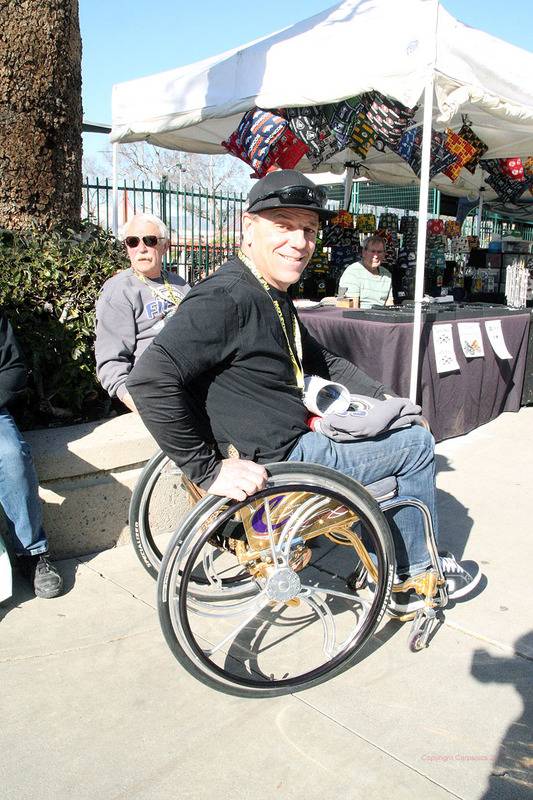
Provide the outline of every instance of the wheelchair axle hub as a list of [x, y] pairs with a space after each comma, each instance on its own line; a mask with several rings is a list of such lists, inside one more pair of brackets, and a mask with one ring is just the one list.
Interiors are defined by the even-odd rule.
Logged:
[[286, 602], [296, 597], [300, 591], [301, 583], [297, 574], [291, 569], [287, 567], [281, 567], [273, 572], [267, 580], [266, 589], [267, 596], [272, 600]]

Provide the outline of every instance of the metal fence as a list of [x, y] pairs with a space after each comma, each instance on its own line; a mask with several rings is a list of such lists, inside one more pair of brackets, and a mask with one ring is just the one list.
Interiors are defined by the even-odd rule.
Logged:
[[[119, 224], [134, 213], [142, 211], [155, 214], [165, 221], [171, 232], [171, 245], [167, 259], [167, 266], [192, 283], [215, 269], [239, 248], [241, 233], [241, 217], [246, 199], [242, 193], [210, 193], [207, 189], [174, 186], [164, 180], [160, 182], [124, 181], [118, 186]], [[414, 214], [418, 211], [418, 186], [398, 187], [356, 182], [353, 187], [351, 209], [355, 213], [374, 213], [378, 219], [381, 213], [391, 211], [399, 215]], [[82, 217], [111, 231], [113, 215], [111, 180], [86, 179], [83, 188]], [[514, 222], [491, 212], [484, 207], [480, 235], [481, 246], [486, 248], [491, 238], [513, 233], [533, 242], [533, 225], [525, 222]], [[330, 206], [341, 208], [344, 190], [341, 183], [326, 187]], [[437, 217], [441, 211], [441, 196], [438, 190], [431, 188], [428, 199], [428, 215]], [[477, 219], [474, 213], [468, 216], [463, 225], [463, 235], [478, 234]]]
[[[118, 186], [118, 214], [119, 226], [134, 213], [143, 212], [155, 214], [166, 223], [171, 233], [171, 244], [167, 258], [167, 267], [179, 274], [191, 283], [208, 274], [239, 249], [241, 234], [241, 217], [246, 198], [240, 193], [210, 193], [207, 189], [174, 186], [164, 180], [160, 182], [124, 181]], [[112, 189], [111, 181], [95, 179], [83, 182], [82, 219], [90, 221], [108, 230], [112, 229], [113, 214]]]

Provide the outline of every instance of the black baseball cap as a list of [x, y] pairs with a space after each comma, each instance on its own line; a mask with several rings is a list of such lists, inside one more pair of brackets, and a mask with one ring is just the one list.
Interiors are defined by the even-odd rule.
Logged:
[[336, 215], [337, 211], [326, 208], [327, 197], [325, 191], [300, 172], [295, 170], [276, 170], [257, 181], [249, 193], [247, 210], [251, 212], [279, 208], [294, 208], [316, 212], [322, 220], [327, 220]]

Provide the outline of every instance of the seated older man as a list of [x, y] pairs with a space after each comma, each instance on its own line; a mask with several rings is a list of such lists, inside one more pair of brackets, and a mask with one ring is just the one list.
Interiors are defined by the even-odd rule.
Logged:
[[348, 265], [341, 276], [339, 283], [339, 289], [346, 288], [346, 297], [353, 298], [357, 306], [361, 308], [369, 308], [375, 305], [393, 305], [393, 298], [391, 289], [392, 279], [391, 272], [381, 265], [385, 255], [385, 242], [383, 238], [377, 235], [372, 235], [366, 239], [363, 245], [361, 260]]
[[[353, 364], [331, 353], [314, 339], [300, 321], [287, 289], [299, 279], [314, 251], [320, 221], [328, 217], [325, 194], [305, 176], [295, 170], [274, 171], [256, 183], [250, 192], [248, 209], [244, 214], [241, 252], [190, 291], [181, 306], [131, 372], [127, 384], [144, 422], [166, 454], [196, 483], [213, 494], [241, 500], [266, 486], [267, 476], [263, 463], [291, 460], [326, 465], [367, 484], [396, 475], [400, 494], [417, 497], [428, 506], [437, 529], [434, 446], [433, 436], [421, 426], [400, 429], [375, 437], [353, 442], [339, 442], [308, 428], [308, 413], [303, 401], [304, 373], [344, 384], [351, 392], [383, 399], [387, 389]], [[430, 561], [420, 516], [412, 507], [396, 511], [391, 522], [399, 577], [412, 576], [425, 571]], [[472, 577], [451, 555], [441, 559], [451, 598], [467, 595], [480, 579], [479, 571]], [[399, 591], [390, 602], [396, 611], [409, 614], [424, 603], [415, 596], [400, 597]], [[237, 451], [239, 458], [224, 458], [231, 444]]]
[[135, 410], [135, 406], [126, 388], [126, 380], [136, 360], [162, 329], [165, 322], [176, 309], [190, 287], [181, 277], [162, 269], [163, 257], [169, 247], [170, 241], [167, 227], [159, 218], [150, 214], [140, 213], [135, 215], [120, 229], [119, 236], [125, 243], [131, 267], [107, 280], [102, 289], [96, 305], [96, 341], [95, 346], [97, 369], [97, 375], [102, 385], [111, 396], [116, 396], [131, 410]]

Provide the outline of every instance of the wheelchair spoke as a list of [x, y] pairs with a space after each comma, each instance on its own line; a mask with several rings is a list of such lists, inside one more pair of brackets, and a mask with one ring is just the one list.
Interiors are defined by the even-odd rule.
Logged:
[[365, 607], [370, 607], [371, 603], [372, 602], [353, 593], [343, 592], [331, 589], [327, 587], [322, 587], [310, 585], [306, 585], [305, 588], [313, 592], [317, 592], [343, 598], [348, 600], [352, 603], [357, 600], [358, 603]]
[[305, 593], [301, 593], [300, 598], [312, 608], [322, 623], [323, 629], [323, 644], [322, 648], [326, 657], [330, 659], [334, 656], [336, 651], [335, 644], [335, 623], [333, 617], [329, 608], [323, 600], [316, 593], [312, 593], [317, 596]]
[[243, 621], [233, 629], [217, 644], [204, 652], [209, 657], [214, 654], [230, 641], [235, 639], [235, 638], [257, 615], [260, 612], [267, 606], [270, 601], [266, 594], [262, 592], [262, 597], [257, 598], [252, 611], [249, 615], [245, 617]]
[[214, 548], [206, 548], [203, 554], [202, 562], [207, 579], [211, 585], [220, 588], [222, 587], [222, 582], [216, 570], [214, 562], [214, 555], [215, 551]]
[[263, 504], [264, 511], [267, 524], [268, 536], [270, 545], [272, 561], [274, 565], [282, 564], [286, 564], [286, 556], [284, 559], [281, 553], [281, 546], [276, 547], [276, 546], [272, 524], [270, 509], [270, 504], [267, 499]]
[[249, 607], [254, 605], [257, 601], [259, 594], [239, 601], [232, 600], [231, 597], [224, 601], [219, 596], [214, 600], [204, 600], [197, 598], [190, 598], [189, 602], [190, 610], [197, 616], [227, 618], [234, 616], [238, 616], [248, 611]]

